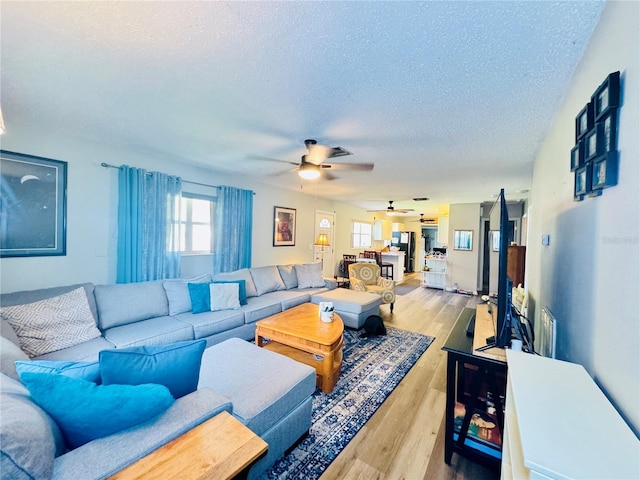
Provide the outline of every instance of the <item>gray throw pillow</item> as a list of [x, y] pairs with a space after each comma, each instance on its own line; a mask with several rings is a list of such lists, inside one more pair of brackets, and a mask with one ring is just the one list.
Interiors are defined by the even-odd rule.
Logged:
[[285, 284], [284, 284], [276, 266], [265, 266], [263, 267], [251, 268], [250, 272], [254, 282], [257, 292], [259, 296], [271, 292], [285, 289]]
[[313, 264], [308, 264], [296, 265], [295, 268], [298, 281], [298, 288], [313, 288], [324, 287], [325, 283], [322, 274], [322, 263], [315, 263]]
[[277, 267], [286, 289], [298, 288], [298, 281], [294, 265], [278, 265]]
[[168, 301], [169, 315], [175, 315], [191, 311], [192, 307], [190, 296], [188, 288], [188, 283], [209, 283], [211, 279], [211, 274], [205, 274], [203, 275], [187, 279], [172, 279], [164, 280], [162, 284], [167, 296]]
[[0, 416], [2, 420], [2, 429], [0, 429], [0, 444], [1, 448], [0, 467], [2, 478], [21, 479], [47, 479], [52, 477], [55, 456], [64, 453], [64, 444], [59, 428], [47, 414], [31, 400], [28, 390], [20, 383], [4, 375], [0, 375]]

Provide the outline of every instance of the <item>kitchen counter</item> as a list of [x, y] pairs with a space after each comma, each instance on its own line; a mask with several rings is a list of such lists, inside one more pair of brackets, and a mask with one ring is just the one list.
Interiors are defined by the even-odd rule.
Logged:
[[400, 284], [404, 279], [404, 273], [405, 253], [401, 251], [397, 252], [393, 252], [381, 252], [382, 261], [385, 263], [389, 263], [393, 264], [393, 280]]

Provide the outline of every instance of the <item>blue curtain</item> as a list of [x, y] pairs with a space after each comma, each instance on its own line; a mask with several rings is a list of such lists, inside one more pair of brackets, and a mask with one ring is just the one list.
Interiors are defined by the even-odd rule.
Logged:
[[224, 186], [217, 187], [216, 209], [214, 219], [214, 241], [213, 272], [216, 273], [232, 271], [251, 266], [252, 234], [253, 191]]
[[119, 167], [118, 186], [118, 234], [117, 257], [117, 283], [126, 283], [178, 277], [180, 270], [180, 260], [178, 231], [182, 182], [180, 178], [157, 172], [148, 172], [144, 169], [132, 168], [125, 165]]

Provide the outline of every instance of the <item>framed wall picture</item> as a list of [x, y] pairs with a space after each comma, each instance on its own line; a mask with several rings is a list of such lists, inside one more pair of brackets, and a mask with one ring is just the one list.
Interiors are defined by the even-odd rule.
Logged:
[[66, 200], [67, 162], [0, 150], [0, 203], [1, 207], [0, 220], [0, 257], [17, 257], [66, 255]]
[[578, 168], [584, 165], [584, 139], [580, 139], [573, 149], [571, 151], [571, 166], [570, 171], [574, 171]]
[[592, 191], [600, 194], [602, 189], [617, 185], [618, 177], [618, 157], [617, 152], [609, 152], [593, 160], [592, 164], [591, 185]]
[[473, 230], [454, 230], [454, 250], [458, 250], [471, 251], [473, 246]]
[[585, 144], [584, 161], [589, 162], [597, 156], [603, 153], [604, 148], [603, 133], [603, 123], [597, 123], [591, 131], [589, 131], [585, 137]]
[[592, 97], [591, 103], [594, 105], [594, 121], [597, 121], [612, 110], [619, 106], [620, 72], [618, 71], [608, 75], [607, 79], [600, 85]]
[[598, 123], [602, 125], [602, 139], [603, 147], [602, 149], [604, 153], [615, 152], [617, 143], [617, 109], [613, 109], [601, 117], [601, 119]]
[[591, 191], [591, 164], [587, 163], [582, 167], [578, 169], [574, 172], [574, 201], [582, 201], [585, 195], [589, 194]]
[[295, 246], [296, 224], [296, 209], [274, 206], [274, 213], [273, 246]]
[[581, 110], [576, 118], [575, 122], [576, 142], [577, 143], [579, 139], [583, 137], [593, 128], [594, 124], [594, 120], [592, 103], [590, 102]]

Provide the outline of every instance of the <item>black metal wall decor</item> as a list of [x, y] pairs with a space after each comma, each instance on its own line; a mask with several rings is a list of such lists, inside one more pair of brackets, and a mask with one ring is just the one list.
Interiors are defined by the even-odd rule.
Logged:
[[571, 151], [570, 169], [574, 174], [574, 201], [582, 201], [586, 195], [594, 197], [602, 194], [603, 189], [616, 185], [618, 181], [617, 121], [618, 108], [620, 103], [620, 71], [610, 74], [596, 90], [587, 104], [578, 114], [575, 121], [575, 145]]

